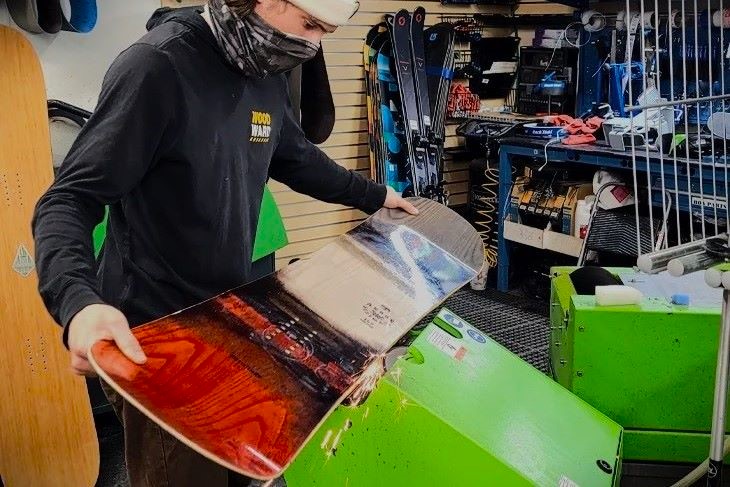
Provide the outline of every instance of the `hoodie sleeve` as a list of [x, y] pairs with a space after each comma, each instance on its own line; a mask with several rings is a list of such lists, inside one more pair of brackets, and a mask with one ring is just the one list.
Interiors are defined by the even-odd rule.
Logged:
[[97, 281], [92, 239], [93, 228], [103, 217], [105, 206], [119, 201], [135, 187], [153, 165], [159, 151], [172, 144], [176, 106], [176, 98], [180, 96], [176, 72], [166, 55], [150, 45], [135, 44], [118, 56], [105, 76], [96, 109], [79, 134], [61, 167], [53, 184], [37, 203], [32, 223], [35, 244], [40, 293], [52, 317], [65, 328], [78, 311], [91, 304], [102, 303]]
[[376, 183], [353, 171], [347, 170], [335, 162], [316, 146], [307, 140], [301, 128], [292, 115], [290, 104], [285, 115], [279, 144], [276, 150], [268, 173], [272, 178], [285, 184], [295, 191], [306, 194], [322, 201], [355, 207], [367, 213], [373, 213], [383, 206], [386, 195], [386, 187]]

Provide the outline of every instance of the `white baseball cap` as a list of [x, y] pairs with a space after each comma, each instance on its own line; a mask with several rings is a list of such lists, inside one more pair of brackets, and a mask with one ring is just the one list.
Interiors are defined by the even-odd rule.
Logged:
[[321, 21], [331, 25], [338, 26], [347, 24], [350, 19], [356, 13], [360, 6], [359, 2], [355, 0], [287, 0], [292, 4], [298, 7]]

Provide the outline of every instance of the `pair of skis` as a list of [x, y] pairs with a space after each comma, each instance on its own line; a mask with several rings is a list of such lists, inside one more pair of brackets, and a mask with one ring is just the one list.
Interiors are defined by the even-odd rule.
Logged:
[[430, 101], [425, 64], [424, 31], [425, 11], [424, 7], [417, 7], [412, 17], [406, 9], [401, 10], [388, 20], [390, 24], [396, 70], [402, 101], [405, 137], [409, 158], [411, 162], [412, 189], [415, 195], [426, 197], [445, 203], [447, 197], [442, 184], [439, 144], [432, 126]]
[[426, 197], [445, 203], [448, 197], [443, 186], [442, 167], [446, 103], [453, 70], [454, 37], [452, 25], [446, 23], [438, 24], [424, 31], [425, 9], [418, 7], [412, 15], [404, 9], [386, 18], [386, 22], [375, 26], [368, 34], [364, 49], [364, 60], [368, 98], [368, 120], [370, 140], [371, 176], [405, 194]]

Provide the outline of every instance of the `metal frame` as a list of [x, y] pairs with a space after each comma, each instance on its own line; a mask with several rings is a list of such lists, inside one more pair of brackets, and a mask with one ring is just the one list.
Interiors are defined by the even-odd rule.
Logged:
[[[544, 142], [521, 138], [505, 138], [500, 145], [499, 192], [498, 267], [497, 288], [501, 291], [507, 291], [509, 286], [510, 244], [504, 237], [504, 221], [507, 215], [509, 196], [512, 183], [512, 160], [516, 157], [528, 157], [543, 160], [546, 156], [550, 164], [571, 163], [569, 164], [627, 171], [631, 171], [635, 164], [637, 172], [657, 175], [663, 173], [665, 179], [676, 175], [685, 177], [682, 166], [676, 166], [672, 160], [655, 153], [650, 153], [648, 161], [643, 154], [633, 162], [631, 153], [615, 151], [599, 146], [568, 146], [561, 144], [550, 144], [546, 148]], [[690, 201], [688, 196], [680, 194], [680, 209], [687, 210]], [[713, 162], [708, 158], [702, 160], [702, 166], [709, 166]], [[717, 184], [725, 184], [724, 175], [718, 175]], [[653, 204], [661, 208], [663, 202], [659, 200]], [[682, 158], [676, 159], [681, 162]]]

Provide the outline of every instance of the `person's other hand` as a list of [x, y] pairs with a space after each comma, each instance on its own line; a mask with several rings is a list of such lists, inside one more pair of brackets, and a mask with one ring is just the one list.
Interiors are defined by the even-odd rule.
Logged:
[[144, 364], [146, 358], [137, 340], [131, 332], [128, 322], [124, 315], [114, 307], [102, 304], [93, 304], [85, 307], [74, 316], [69, 325], [68, 336], [68, 343], [71, 356], [71, 369], [75, 374], [92, 377], [96, 375], [87, 358], [88, 351], [93, 344], [100, 340], [112, 340], [129, 359], [138, 364]]
[[419, 214], [419, 210], [411, 203], [397, 194], [392, 188], [388, 186], [387, 188], [387, 192], [385, 201], [383, 205], [386, 208], [394, 209], [398, 208], [402, 209], [412, 215], [416, 215]]

